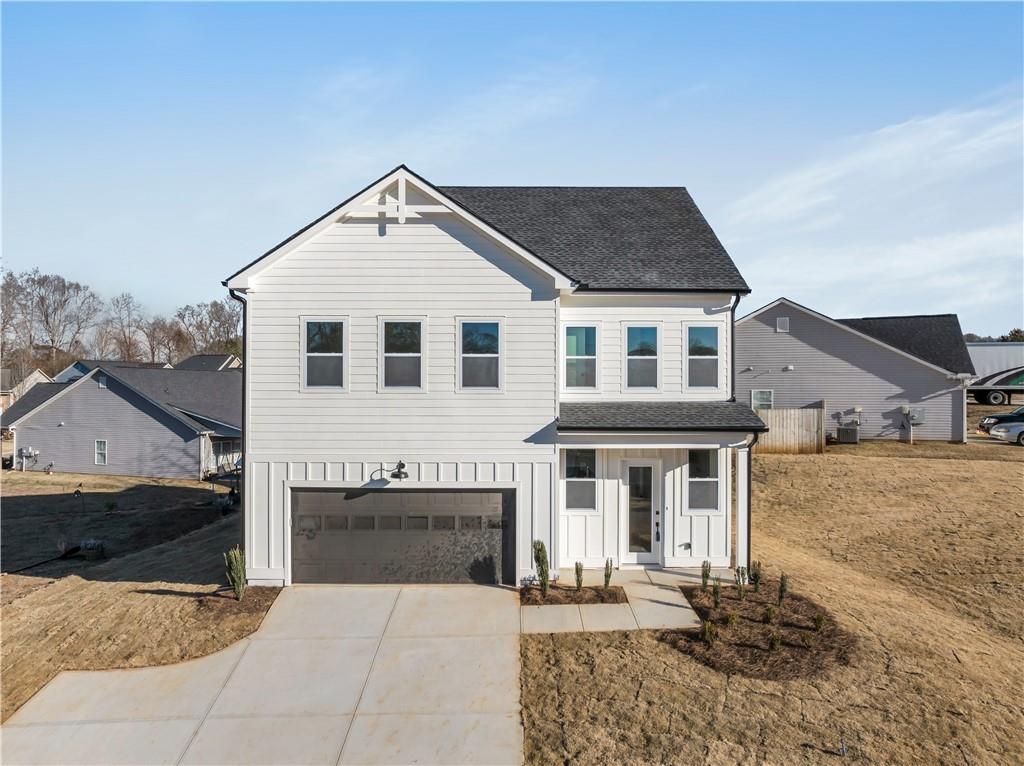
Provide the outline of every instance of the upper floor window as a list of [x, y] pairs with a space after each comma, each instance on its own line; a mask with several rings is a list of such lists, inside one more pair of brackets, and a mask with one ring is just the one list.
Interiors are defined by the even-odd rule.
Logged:
[[773, 390], [751, 390], [751, 408], [756, 410], [759, 409], [773, 409]]
[[715, 388], [719, 386], [719, 328], [715, 326], [689, 326], [687, 330], [687, 386], [691, 388], [701, 388], [708, 387]]
[[106, 389], [108, 386], [107, 376], [103, 374], [97, 375], [98, 387]]
[[501, 322], [495, 321], [461, 320], [459, 324], [460, 352], [459, 382], [462, 389], [501, 389]]
[[341, 320], [311, 320], [305, 320], [304, 345], [304, 386], [308, 388], [325, 388], [344, 389], [345, 385], [344, 347], [345, 343], [345, 322]]
[[565, 326], [565, 372], [564, 379], [566, 388], [597, 388], [597, 326]]
[[788, 333], [790, 330], [790, 318], [787, 316], [781, 316], [776, 318], [776, 332], [781, 333]]
[[688, 468], [688, 510], [717, 510], [719, 506], [719, 493], [718, 450], [709, 449], [689, 450]]
[[567, 449], [565, 453], [565, 509], [580, 510], [597, 510], [596, 450]]
[[385, 320], [382, 324], [383, 368], [383, 388], [423, 388], [423, 320], [406, 320]]
[[639, 388], [656, 389], [659, 384], [659, 334], [657, 326], [627, 325], [626, 330], [626, 388]]

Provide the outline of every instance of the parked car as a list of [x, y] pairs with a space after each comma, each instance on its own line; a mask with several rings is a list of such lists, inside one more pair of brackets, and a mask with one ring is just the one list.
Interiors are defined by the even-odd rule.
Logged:
[[1000, 439], [1004, 441], [1024, 446], [1024, 422], [1014, 423], [999, 424], [992, 427], [990, 431], [990, 436]]
[[990, 414], [984, 416], [979, 422], [978, 429], [988, 434], [991, 428], [997, 424], [1024, 423], [1024, 407], [1020, 407], [1010, 412]]

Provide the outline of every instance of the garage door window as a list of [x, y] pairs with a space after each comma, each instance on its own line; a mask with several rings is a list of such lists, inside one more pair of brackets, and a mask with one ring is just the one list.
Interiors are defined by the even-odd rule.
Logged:
[[385, 516], [381, 516], [380, 521], [382, 530], [402, 530], [402, 520], [401, 516], [393, 515], [387, 515]]
[[334, 515], [327, 515], [325, 521], [325, 529], [328, 531], [343, 531], [348, 529], [348, 517], [343, 515], [342, 516]]
[[351, 529], [359, 531], [375, 530], [375, 517], [371, 516], [353, 516], [351, 520]]
[[420, 531], [428, 529], [428, 522], [429, 520], [427, 516], [409, 516], [406, 521], [406, 529], [412, 531]]

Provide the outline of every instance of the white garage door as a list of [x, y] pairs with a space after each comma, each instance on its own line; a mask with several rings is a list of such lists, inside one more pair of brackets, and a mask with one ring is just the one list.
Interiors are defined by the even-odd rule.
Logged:
[[292, 490], [292, 583], [501, 583], [505, 558], [503, 547], [511, 541], [509, 521], [514, 503], [510, 492], [431, 492], [388, 490]]

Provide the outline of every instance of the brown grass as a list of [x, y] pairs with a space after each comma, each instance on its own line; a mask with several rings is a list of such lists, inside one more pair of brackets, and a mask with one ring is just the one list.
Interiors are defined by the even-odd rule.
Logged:
[[933, 459], [944, 460], [970, 460], [1011, 462], [1024, 463], [1024, 449], [1012, 444], [985, 436], [965, 444], [934, 441], [919, 441], [912, 445], [894, 440], [874, 440], [864, 441], [857, 445], [843, 444], [829, 444], [826, 449], [826, 454], [860, 457]]
[[811, 678], [780, 682], [717, 673], [663, 641], [652, 631], [522, 636], [522, 698], [527, 763], [632, 764], [838, 763], [841, 742], [848, 748], [843, 764], [1007, 764], [1024, 762], [1024, 708], [1019, 691], [1024, 685], [1021, 609], [1024, 581], [1020, 542], [1024, 472], [997, 461], [877, 458], [830, 454], [810, 456], [757, 455], [755, 461], [753, 552], [775, 574], [782, 568], [791, 576], [791, 588], [824, 606], [859, 643], [852, 662]]
[[574, 586], [562, 586], [552, 584], [545, 600], [542, 596], [539, 586], [525, 586], [520, 589], [520, 601], [522, 605], [598, 604], [616, 604], [627, 603], [627, 598], [622, 586], [611, 586], [607, 588], [596, 586], [584, 586], [581, 590], [577, 591]]
[[[136, 667], [167, 664], [198, 657], [220, 650], [256, 630], [280, 589], [274, 588], [247, 588], [243, 602], [237, 602], [226, 588], [222, 553], [240, 540], [241, 518], [237, 513], [175, 540], [105, 562], [57, 580], [5, 574], [0, 583], [5, 595], [1, 609], [3, 639], [0, 643], [0, 684], [4, 721], [59, 671]], [[21, 595], [9, 600], [10, 588]]]

